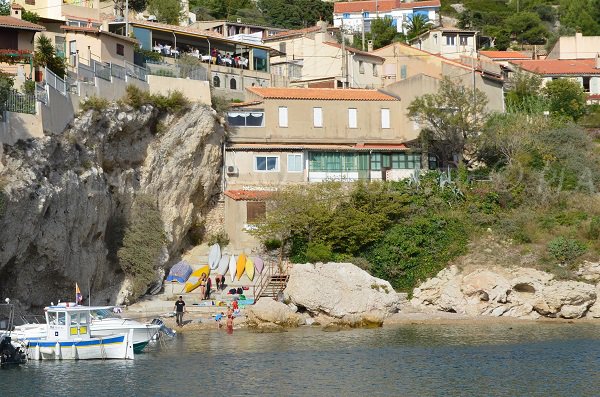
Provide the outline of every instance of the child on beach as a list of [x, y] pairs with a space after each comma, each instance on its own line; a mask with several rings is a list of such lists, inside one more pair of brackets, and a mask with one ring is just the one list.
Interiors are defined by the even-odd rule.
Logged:
[[224, 313], [222, 312], [215, 316], [215, 320], [217, 324], [217, 328], [220, 329], [222, 325], [221, 322], [222, 318], [224, 317]]
[[228, 334], [232, 334], [233, 332], [233, 316], [231, 315], [229, 315], [227, 319], [227, 323], [226, 324], [227, 328], [227, 332]]

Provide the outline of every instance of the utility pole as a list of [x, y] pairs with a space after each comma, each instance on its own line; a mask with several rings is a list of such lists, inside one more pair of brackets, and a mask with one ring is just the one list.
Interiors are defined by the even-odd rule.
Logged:
[[473, 50], [471, 51], [472, 65], [472, 82], [473, 86], [472, 93], [472, 99], [474, 108], [475, 108], [476, 102], [476, 87], [475, 68], [475, 55]]
[[362, 34], [362, 50], [365, 51], [365, 24], [364, 9], [361, 10], [362, 26], [362, 30], [361, 28]]

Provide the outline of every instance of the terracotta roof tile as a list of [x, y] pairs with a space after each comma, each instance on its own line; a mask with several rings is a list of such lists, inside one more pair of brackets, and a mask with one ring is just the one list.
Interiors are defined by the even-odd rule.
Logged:
[[14, 28], [17, 29], [37, 31], [44, 31], [47, 29], [40, 25], [36, 24], [16, 18], [9, 16], [0, 16], [0, 27]]
[[320, 88], [272, 88], [252, 87], [247, 90], [261, 97], [271, 99], [317, 100], [342, 100], [365, 101], [396, 101], [397, 99], [391, 96], [376, 90], [364, 89], [342, 89]]
[[369, 12], [389, 12], [395, 9], [410, 9], [426, 7], [440, 7], [440, 0], [418, 1], [406, 3], [399, 0], [369, 0], [367, 1], [361, 1], [339, 2], [334, 3], [334, 14]]
[[547, 75], [600, 75], [600, 69], [595, 68], [595, 59], [579, 59], [575, 60], [561, 59], [541, 60], [511, 61], [511, 63], [517, 65], [527, 71], [538, 74]]
[[275, 192], [273, 191], [246, 190], [225, 190], [224, 195], [236, 201], [263, 201], [268, 199], [272, 197]]
[[318, 32], [321, 28], [318, 26], [314, 26], [308, 28], [292, 30], [289, 30], [277, 33], [268, 37], [269, 38], [265, 38], [265, 41], [274, 39], [278, 39], [296, 36], [314, 32]]
[[218, 38], [224, 38], [224, 36], [218, 33], [211, 31], [197, 29], [195, 28], [178, 26], [155, 22], [147, 21], [133, 21], [129, 24], [136, 25], [140, 25], [144, 26], [153, 27], [170, 30], [178, 32], [196, 34], [204, 36], [210, 36]]
[[480, 54], [492, 59], [511, 59], [524, 60], [532, 58], [523, 53], [516, 51], [479, 51]]
[[[366, 52], [352, 47], [346, 46], [345, 48], [348, 52], [371, 57], [377, 58], [383, 61], [386, 59], [372, 53]], [[342, 49], [341, 48], [341, 44], [333, 42], [324, 42], [322, 43], [334, 47]]]

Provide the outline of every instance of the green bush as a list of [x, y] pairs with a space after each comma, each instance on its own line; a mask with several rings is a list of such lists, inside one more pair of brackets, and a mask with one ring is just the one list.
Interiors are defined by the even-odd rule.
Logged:
[[327, 262], [331, 260], [333, 254], [331, 249], [332, 248], [322, 243], [316, 242], [309, 242], [306, 249], [306, 258], [307, 262], [311, 263], [322, 262]]
[[568, 239], [562, 236], [559, 236], [550, 241], [547, 246], [547, 250], [551, 256], [562, 263], [570, 263], [586, 252], [587, 247], [579, 241], [574, 239]]
[[35, 89], [36, 85], [35, 86], [35, 81], [31, 80], [27, 80], [23, 83], [22, 88], [22, 90], [25, 94], [32, 95], [35, 93]]
[[147, 195], [140, 195], [135, 200], [128, 226], [125, 231], [122, 247], [117, 252], [120, 266], [126, 275], [131, 278], [133, 285], [132, 293], [134, 297], [142, 295], [147, 289], [149, 284], [155, 281], [155, 268], [163, 246], [165, 242], [164, 227], [157, 207], [153, 198]]
[[210, 247], [210, 245], [218, 244], [222, 247], [224, 247], [228, 245], [230, 241], [229, 237], [225, 231], [219, 231], [219, 232], [209, 235], [207, 239], [207, 243]]
[[600, 216], [593, 216], [590, 221], [590, 222], [587, 233], [587, 237], [591, 240], [597, 240], [600, 236]]
[[80, 103], [80, 108], [83, 112], [87, 112], [89, 110], [93, 110], [97, 112], [101, 112], [107, 109], [110, 105], [109, 101], [103, 98], [94, 96], [88, 98]]
[[181, 92], [177, 91], [170, 92], [167, 96], [159, 94], [151, 94], [146, 91], [144, 91], [133, 85], [128, 85], [126, 88], [126, 94], [123, 100], [124, 103], [129, 105], [135, 109], [139, 109], [144, 105], [151, 105], [158, 109], [162, 112], [166, 112], [174, 114], [179, 114], [188, 109], [190, 105], [190, 103]]
[[267, 239], [263, 244], [266, 250], [271, 251], [281, 248], [282, 244], [280, 240], [278, 239]]
[[166, 69], [160, 69], [153, 73], [157, 76], [170, 77], [176, 77], [175, 73], [173, 71]]

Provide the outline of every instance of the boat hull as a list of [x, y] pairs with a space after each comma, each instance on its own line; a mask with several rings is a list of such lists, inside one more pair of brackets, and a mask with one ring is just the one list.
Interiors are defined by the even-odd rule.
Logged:
[[38, 340], [29, 342], [29, 358], [35, 360], [79, 360], [102, 359], [133, 359], [134, 355], [133, 344], [130, 335], [123, 334], [104, 338], [91, 338], [87, 340], [78, 341], [74, 340]]
[[160, 331], [160, 326], [152, 324], [130, 324], [128, 320], [121, 320], [122, 323], [114, 326], [110, 324], [104, 324], [102, 323], [107, 320], [103, 320], [91, 324], [91, 332], [94, 337], [105, 337], [125, 332], [132, 329], [133, 335], [134, 352], [138, 353], [142, 351], [148, 343]]

